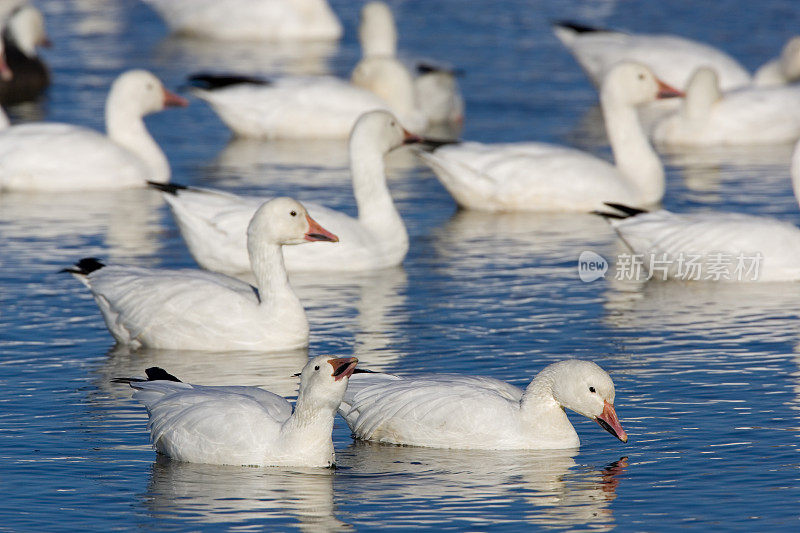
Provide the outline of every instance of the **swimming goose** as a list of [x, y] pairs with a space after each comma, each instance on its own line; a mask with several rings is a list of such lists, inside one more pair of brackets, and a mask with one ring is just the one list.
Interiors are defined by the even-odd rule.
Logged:
[[621, 427], [614, 409], [615, 391], [613, 381], [605, 371], [592, 362], [572, 359], [551, 364], [538, 373], [525, 390], [492, 378], [460, 375], [435, 375], [412, 377], [375, 373], [362, 373], [353, 376], [339, 410], [355, 436], [360, 439], [396, 444], [459, 449], [553, 449], [578, 447], [581, 441], [563, 409], [567, 408], [594, 420], [623, 442], [627, 442], [627, 434]]
[[[423, 63], [418, 62], [413, 64], [414, 86], [417, 104], [430, 124], [436, 124], [463, 121], [464, 103], [456, 79], [456, 72], [452, 69], [437, 66], [427, 62]], [[398, 34], [394, 17], [388, 5], [380, 1], [370, 1], [361, 10], [358, 35], [363, 57], [396, 58]], [[360, 85], [357, 70], [353, 76], [353, 82]]]
[[[636, 106], [662, 98], [682, 96], [680, 92], [662, 82], [645, 66], [635, 63], [621, 63], [609, 72], [601, 87], [600, 100], [615, 163], [611, 164], [585, 152], [571, 148], [541, 143], [482, 144], [474, 142], [445, 145], [430, 153], [419, 153], [420, 157], [431, 167], [444, 186], [462, 207], [486, 211], [558, 211], [587, 212], [603, 207], [603, 202], [612, 201], [637, 205], [647, 205], [659, 202], [664, 194], [664, 171], [660, 160], [650, 144], [639, 122]], [[625, 203], [613, 198], [628, 198]]]
[[711, 68], [701, 67], [694, 74], [686, 88], [686, 97], [677, 111], [658, 121], [653, 130], [653, 140], [659, 144], [685, 146], [735, 145], [745, 144], [769, 144], [794, 141], [800, 138], [800, 88], [793, 85], [773, 87], [746, 87], [723, 93], [719, 88], [718, 77]]
[[342, 358], [319, 356], [310, 360], [302, 370], [297, 399], [294, 406], [281, 396], [258, 387], [246, 386], [205, 386], [185, 384], [159, 367], [146, 369], [147, 379], [119, 378], [114, 382], [129, 383], [136, 391], [132, 397], [145, 405], [149, 416], [148, 427], [154, 448], [160, 453], [179, 461], [228, 465], [330, 467], [335, 463], [332, 431], [335, 414], [358, 360], [354, 357]]
[[234, 278], [211, 272], [190, 269], [172, 270], [123, 266], [107, 266], [92, 258], [82, 260], [66, 271], [73, 274], [90, 289], [102, 313], [109, 330], [119, 343], [139, 347], [196, 350], [256, 350], [271, 351], [301, 348], [308, 344], [309, 328], [304, 309], [288, 282], [280, 246], [311, 241], [337, 242], [337, 238], [311, 219], [302, 205], [292, 198], [277, 198], [266, 203], [257, 210], [247, 229], [247, 244], [255, 287]]
[[61, 191], [123, 188], [145, 186], [147, 181], [168, 182], [170, 175], [169, 164], [164, 154], [148, 132], [142, 119], [145, 115], [162, 110], [167, 106], [186, 106], [186, 100], [168, 91], [154, 75], [144, 70], [131, 70], [120, 75], [113, 83], [106, 102], [105, 114], [107, 136], [88, 128], [58, 123], [32, 123], [15, 125], [0, 131], [0, 190], [31, 191]]
[[[384, 156], [390, 151], [404, 144], [416, 142], [421, 139], [404, 130], [396, 118], [386, 111], [373, 111], [362, 116], [354, 126], [349, 145], [353, 190], [358, 208], [358, 218], [353, 218], [338, 211], [314, 204], [308, 204], [308, 208], [321, 223], [339, 236], [341, 240], [336, 244], [313, 244], [301, 247], [283, 248], [288, 271], [335, 270], [372, 270], [396, 265], [402, 262], [408, 249], [408, 233], [394, 204], [386, 183]], [[246, 226], [253, 213], [266, 198], [243, 197], [220, 191], [157, 184], [170, 206], [192, 255], [203, 268], [238, 276], [251, 270], [246, 243]]]
[[690, 77], [697, 68], [704, 66], [713, 68], [718, 74], [722, 90], [728, 90], [753, 84], [762, 85], [786, 84], [800, 77], [800, 38], [793, 38], [787, 42], [778, 60], [771, 61], [759, 70], [753, 78], [744, 67], [726, 53], [709, 45], [674, 35], [658, 34], [632, 34], [611, 30], [598, 29], [578, 24], [564, 22], [553, 25], [554, 32], [559, 39], [570, 51], [594, 84], [599, 87], [605, 75], [617, 63], [625, 61], [636, 61], [648, 66], [659, 78], [676, 87], [684, 88]]
[[49, 73], [47, 67], [37, 55], [37, 46], [49, 46], [50, 42], [47, 36], [42, 13], [32, 5], [22, 5], [11, 13], [3, 34], [6, 62], [14, 75], [8, 80], [0, 80], [0, 103], [7, 105], [35, 99], [49, 86]]
[[143, 0], [159, 13], [172, 31], [182, 34], [221, 40], [270, 41], [306, 41], [339, 39], [342, 34], [342, 26], [326, 0]]
[[[649, 212], [621, 205], [611, 204], [613, 211], [606, 209], [603, 213], [623, 241], [634, 254], [640, 254], [644, 271], [651, 273], [654, 279], [680, 279], [690, 281], [768, 282], [800, 280], [800, 227], [774, 218], [732, 213], [711, 213], [679, 214], [664, 210]], [[800, 141], [795, 146], [791, 169], [792, 183], [796, 198], [800, 199]]]

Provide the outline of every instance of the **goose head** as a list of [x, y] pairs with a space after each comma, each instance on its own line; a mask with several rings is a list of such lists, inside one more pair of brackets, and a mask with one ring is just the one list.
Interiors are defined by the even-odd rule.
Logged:
[[300, 374], [301, 379], [298, 394], [298, 402], [302, 401], [305, 407], [335, 411], [339, 407], [345, 392], [349, 379], [356, 367], [358, 359], [354, 357], [338, 358], [330, 356], [319, 356], [310, 360], [305, 366]]
[[593, 362], [580, 360], [566, 360], [548, 366], [542, 372], [551, 382], [553, 398], [562, 406], [596, 421], [602, 427], [623, 442], [627, 442], [628, 437], [618, 420], [614, 407], [615, 391], [614, 384], [610, 376], [601, 368]]
[[403, 145], [422, 142], [423, 138], [407, 131], [396, 117], [388, 111], [376, 110], [365, 113], [358, 118], [351, 132], [350, 141], [351, 146], [357, 146], [365, 144], [369, 144], [381, 154], [385, 154]]
[[790, 39], [785, 45], [779, 59], [779, 64], [781, 72], [788, 82], [792, 82], [800, 79], [800, 35]]
[[617, 65], [610, 70], [603, 79], [600, 93], [603, 100], [631, 106], [637, 106], [660, 99], [685, 96], [683, 92], [672, 87], [656, 77], [652, 70], [641, 64], [633, 62], [625, 62]]
[[291, 245], [314, 241], [338, 242], [338, 237], [323, 228], [309, 216], [304, 206], [296, 200], [286, 197], [279, 197], [264, 203], [255, 213], [248, 227], [248, 245], [263, 240], [270, 243], [284, 245]]
[[126, 111], [140, 117], [162, 110], [166, 107], [174, 106], [183, 107], [189, 104], [187, 100], [167, 90], [156, 76], [146, 70], [130, 70], [118, 76], [112, 84], [106, 104], [106, 117], [117, 112]]
[[719, 82], [717, 74], [714, 70], [708, 67], [700, 67], [694, 72], [687, 85], [686, 94], [683, 107], [686, 117], [692, 119], [705, 117], [708, 113], [712, 105], [719, 100], [722, 96], [719, 86]]
[[11, 15], [6, 24], [6, 33], [10, 41], [23, 53], [28, 57], [33, 58], [37, 56], [36, 46], [49, 46], [50, 42], [47, 35], [43, 15], [38, 9], [30, 5], [23, 5], [16, 9]]
[[396, 55], [397, 39], [397, 32], [394, 17], [388, 5], [379, 1], [372, 1], [364, 5], [361, 11], [358, 32], [358, 37], [362, 52], [362, 57], [385, 56], [392, 57]]

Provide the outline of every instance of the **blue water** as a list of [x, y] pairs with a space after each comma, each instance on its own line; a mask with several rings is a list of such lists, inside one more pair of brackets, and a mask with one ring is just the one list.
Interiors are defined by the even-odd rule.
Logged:
[[[292, 396], [307, 351], [280, 355], [189, 353], [116, 349], [85, 287], [57, 271], [84, 255], [149, 266], [194, 266], [163, 201], [154, 191], [61, 195], [0, 194], [0, 530], [32, 530], [361, 529], [417, 527], [471, 530], [539, 528], [578, 530], [664, 530], [678, 527], [797, 531], [800, 514], [798, 431], [800, 427], [800, 285], [735, 286], [670, 283], [580, 282], [575, 264], [581, 251], [590, 250], [609, 258], [623, 251], [609, 227], [591, 215], [492, 215], [460, 211], [432, 175], [407, 153], [392, 153], [390, 186], [411, 233], [411, 249], [403, 267], [367, 277], [301, 276], [292, 279], [308, 310], [312, 331], [310, 354], [356, 354], [366, 368], [409, 373], [440, 371], [490, 375], [523, 386], [546, 364], [568, 357], [591, 358], [612, 373], [617, 389], [617, 413], [631, 440], [625, 446], [588, 420], [570, 414], [583, 442], [579, 452], [560, 453], [444, 451], [354, 443], [341, 420], [333, 431], [338, 463], [336, 470], [267, 469], [181, 464], [157, 457], [148, 444], [144, 409], [130, 399], [130, 389], [109, 383], [112, 377], [138, 375], [154, 363], [193, 383], [258, 385]], [[468, 73], [460, 80], [468, 104], [464, 138], [486, 141], [536, 139], [577, 145], [602, 155], [609, 154], [596, 109], [596, 94], [575, 63], [549, 31], [549, 20], [569, 18], [599, 25], [679, 33], [722, 46], [752, 69], [776, 53], [800, 21], [798, 5], [792, 0], [683, 2], [409, 0], [391, 2], [399, 21], [402, 49], [410, 55], [447, 59]], [[122, 69], [148, 67], [174, 88], [195, 68], [253, 72], [347, 73], [359, 54], [353, 36], [360, 2], [332, 1], [347, 30], [340, 46], [285, 47], [212, 45], [168, 37], [163, 23], [143, 4], [130, 0], [41, 1], [55, 48], [44, 53], [53, 71], [53, 86], [42, 103], [10, 109], [15, 120], [46, 119], [101, 127], [106, 87]], [[235, 141], [207, 107], [195, 100], [189, 108], [164, 112], [146, 121], [172, 163], [175, 182], [271, 195], [285, 194], [355, 212], [342, 144], [258, 143]], [[771, 215], [800, 224], [788, 177], [789, 145], [748, 150], [664, 154], [669, 181], [664, 206], [681, 211], [728, 210]]]

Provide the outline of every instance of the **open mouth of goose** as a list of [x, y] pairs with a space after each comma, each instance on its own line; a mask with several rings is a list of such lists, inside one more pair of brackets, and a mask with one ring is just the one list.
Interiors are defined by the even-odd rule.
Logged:
[[613, 406], [607, 402], [605, 402], [604, 409], [600, 416], [596, 417], [594, 420], [604, 429], [616, 437], [621, 441], [625, 443], [627, 442], [628, 438], [627, 434], [619, 422]]
[[331, 359], [328, 361], [334, 368], [332, 375], [336, 382], [344, 378], [352, 375], [356, 368], [358, 361], [358, 359], [354, 357], [342, 358]]

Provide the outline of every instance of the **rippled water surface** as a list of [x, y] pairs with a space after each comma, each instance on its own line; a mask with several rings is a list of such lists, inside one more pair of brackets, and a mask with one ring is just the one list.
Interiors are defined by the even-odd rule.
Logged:
[[[308, 311], [313, 337], [308, 351], [278, 355], [138, 351], [115, 347], [85, 287], [57, 271], [84, 255], [148, 266], [185, 267], [194, 265], [160, 196], [147, 190], [70, 195], [0, 194], [0, 528], [11, 530], [195, 530], [201, 528], [274, 529], [299, 526], [314, 530], [416, 526], [473, 530], [539, 528], [657, 530], [690, 525], [698, 529], [797, 530], [800, 517], [798, 430], [800, 426], [800, 286], [795, 284], [744, 286], [662, 283], [580, 282], [575, 260], [586, 249], [610, 258], [623, 250], [604, 221], [589, 215], [492, 215], [460, 211], [428, 170], [403, 151], [391, 155], [390, 187], [411, 233], [411, 250], [403, 267], [365, 276], [306, 275], [292, 279]], [[550, 453], [445, 451], [354, 443], [341, 419], [333, 431], [338, 463], [336, 470], [234, 468], [176, 463], [156, 456], [147, 442], [145, 410], [130, 399], [130, 389], [109, 383], [112, 377], [140, 375], [146, 366], [160, 365], [187, 381], [208, 384], [255, 384], [292, 396], [307, 353], [356, 354], [367, 368], [408, 373], [439, 371], [489, 375], [523, 386], [546, 364], [571, 356], [595, 360], [611, 373], [616, 383], [618, 414], [631, 439], [625, 446], [588, 420], [570, 415], [583, 441], [580, 451]], [[549, 20], [568, 18], [605, 26], [680, 33], [722, 46], [752, 69], [776, 53], [800, 21], [800, 6], [791, 0], [699, 2], [519, 1], [391, 1], [399, 20], [401, 47], [409, 55], [446, 59], [461, 68], [468, 111], [463, 138], [487, 141], [535, 139], [572, 144], [608, 156], [593, 89], [548, 29]], [[347, 73], [359, 55], [353, 34], [360, 2], [331, 1], [347, 28], [341, 44], [299, 47], [222, 45], [168, 37], [164, 25], [143, 3], [119, 0], [37, 1], [45, 12], [55, 48], [46, 52], [55, 83], [42, 103], [10, 109], [15, 121], [45, 119], [102, 127], [105, 90], [120, 70], [147, 67], [175, 88], [195, 69], [253, 72]], [[195, 100], [190, 107], [149, 117], [146, 122], [172, 162], [176, 182], [270, 195], [285, 194], [355, 212], [343, 143], [261, 143], [235, 140], [207, 107]], [[663, 154], [669, 180], [664, 206], [681, 211], [728, 210], [771, 215], [800, 224], [787, 173], [791, 145], [747, 150]]]

